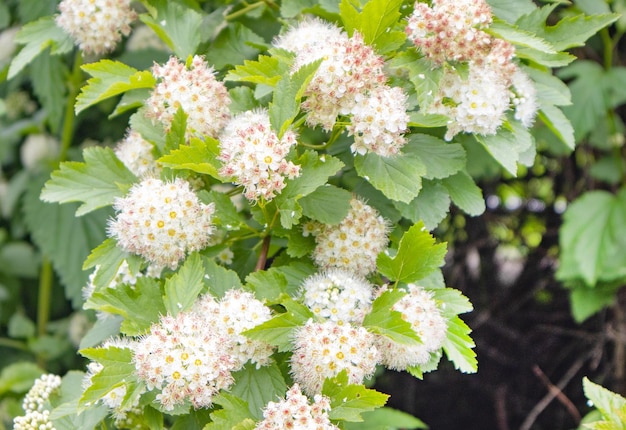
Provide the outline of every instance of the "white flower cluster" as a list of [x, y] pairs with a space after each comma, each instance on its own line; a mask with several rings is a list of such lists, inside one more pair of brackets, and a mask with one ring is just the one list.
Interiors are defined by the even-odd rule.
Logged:
[[330, 402], [328, 398], [320, 395], [315, 395], [313, 404], [309, 404], [309, 399], [302, 393], [298, 384], [296, 383], [287, 391], [285, 399], [278, 402], [269, 402], [263, 410], [263, 420], [257, 424], [254, 430], [282, 430], [287, 429], [310, 430], [339, 430], [339, 428], [330, 422], [328, 415], [330, 409]]
[[361, 384], [363, 380], [373, 374], [379, 359], [379, 352], [375, 344], [375, 336], [362, 327], [356, 327], [349, 324], [340, 325], [332, 321], [328, 321], [321, 323], [309, 320], [306, 324], [295, 331], [294, 348], [291, 360], [291, 371], [294, 381], [300, 385], [305, 393], [312, 395], [320, 393], [325, 379], [336, 376], [345, 369], [348, 375], [349, 384]]
[[165, 65], [155, 64], [152, 69], [152, 73], [159, 81], [156, 85], [146, 103], [147, 107], [145, 114], [148, 118], [161, 122], [164, 126], [166, 131], [170, 130], [173, 119], [180, 107], [187, 116], [186, 138], [209, 136], [215, 138], [226, 123], [230, 117], [229, 106], [231, 102], [225, 85], [216, 79], [214, 71], [201, 56], [195, 55], [188, 66], [175, 57], [171, 57]]
[[51, 394], [57, 390], [60, 386], [62, 381], [58, 375], [50, 374], [44, 374], [35, 381], [23, 400], [22, 407], [25, 412], [25, 416], [19, 416], [14, 418], [14, 430], [54, 430], [54, 427], [49, 418], [50, 412], [49, 398]]
[[302, 291], [304, 303], [317, 317], [335, 322], [340, 325], [352, 323], [358, 325], [362, 323], [365, 316], [371, 309], [373, 290], [372, 286], [364, 279], [345, 271], [337, 269], [331, 269], [307, 278], [302, 285]]
[[447, 331], [447, 322], [431, 293], [423, 288], [409, 283], [407, 295], [393, 305], [392, 310], [400, 312], [404, 320], [410, 323], [412, 328], [422, 341], [419, 345], [403, 345], [383, 336], [377, 336], [376, 344], [381, 352], [381, 363], [392, 370], [404, 370], [409, 367], [427, 363], [430, 359], [431, 354], [441, 348], [446, 337]]
[[137, 14], [130, 6], [131, 0], [63, 0], [59, 5], [60, 14], [56, 18], [56, 24], [72, 37], [83, 51], [88, 54], [92, 53], [98, 55], [113, 51], [123, 36], [128, 36], [131, 30], [130, 24], [137, 18]]
[[411, 15], [408, 19], [406, 30], [409, 39], [429, 58], [438, 66], [448, 62], [466, 63], [470, 71], [462, 75], [452, 63], [446, 67], [437, 93], [431, 106], [422, 107], [426, 112], [447, 115], [450, 119], [445, 137], [448, 141], [461, 132], [489, 135], [495, 134], [506, 118], [506, 112], [513, 107], [515, 111], [515, 117], [526, 127], [532, 126], [537, 109], [536, 92], [530, 79], [513, 61], [516, 49], [509, 42], [494, 37], [485, 32], [492, 22], [491, 8], [485, 0], [434, 0], [431, 6], [417, 2]]
[[232, 118], [226, 126], [220, 136], [220, 154], [218, 158], [223, 165], [219, 172], [224, 178], [230, 178], [236, 183], [245, 187], [245, 197], [253, 202], [259, 199], [271, 200], [286, 186], [285, 178], [292, 179], [300, 175], [300, 167], [285, 159], [291, 148], [296, 145], [296, 135], [293, 131], [287, 130], [280, 140], [276, 134], [271, 128], [269, 116], [267, 110], [256, 110], [241, 113]]
[[123, 140], [119, 142], [114, 150], [116, 156], [133, 174], [139, 178], [156, 175], [160, 171], [153, 153], [153, 145], [142, 137], [140, 133], [134, 130], [130, 130]]
[[387, 235], [388, 227], [384, 218], [373, 208], [357, 198], [353, 198], [350, 203], [351, 208], [345, 219], [337, 225], [321, 225], [313, 231], [316, 242], [316, 246], [313, 252], [313, 258], [316, 264], [323, 268], [340, 268], [361, 276], [366, 276], [376, 270], [376, 259], [379, 253], [386, 247], [388, 240]]
[[134, 360], [137, 377], [146, 383], [148, 390], [161, 390], [156, 398], [165, 410], [171, 410], [176, 406], [190, 402], [194, 408], [209, 407], [214, 396], [222, 389], [227, 389], [234, 383], [232, 372], [240, 370], [248, 360], [261, 365], [268, 364], [273, 351], [270, 346], [257, 341], [248, 340], [240, 333], [268, 320], [271, 316], [269, 309], [247, 292], [230, 290], [219, 302], [209, 295], [203, 296], [190, 311], [181, 312], [176, 317], [168, 315], [161, 317], [160, 321], [152, 326], [149, 333], [143, 337], [134, 345]]
[[[371, 47], [365, 44], [361, 35], [357, 31], [351, 37], [334, 25], [315, 19], [305, 19], [297, 26], [290, 29], [274, 41], [274, 46], [294, 52], [296, 56], [294, 67], [295, 71], [306, 64], [323, 59], [305, 92], [306, 99], [301, 106], [307, 114], [307, 123], [312, 126], [320, 125], [324, 130], [332, 130], [339, 115], [353, 115], [353, 124], [349, 130], [355, 137], [355, 144], [351, 146], [352, 151], [360, 153], [373, 152], [383, 156], [395, 155], [406, 142], [403, 134], [406, 130], [408, 121], [406, 97], [401, 88], [393, 89], [386, 84], [387, 78], [383, 71], [384, 61]], [[383, 110], [391, 107], [391, 110], [382, 113], [379, 109]]]
[[240, 333], [263, 323], [271, 318], [270, 309], [254, 297], [251, 293], [236, 289], [232, 289], [227, 291], [221, 300], [217, 301], [210, 295], [203, 296], [195, 305], [194, 311], [199, 313], [211, 321], [216, 330], [228, 334], [227, 344], [222, 347], [227, 349], [234, 361], [234, 371], [240, 370], [246, 362], [256, 363], [257, 368], [270, 363], [273, 347], [266, 343], [250, 339]]
[[113, 206], [118, 213], [116, 217], [110, 221], [108, 228], [109, 235], [117, 240], [120, 247], [129, 252], [140, 255], [155, 265], [175, 269], [188, 252], [199, 250], [206, 246], [213, 230], [212, 221], [214, 206], [202, 204], [187, 182], [177, 177], [173, 182], [166, 182], [153, 178], [147, 178], [132, 186], [126, 197], [116, 199]]

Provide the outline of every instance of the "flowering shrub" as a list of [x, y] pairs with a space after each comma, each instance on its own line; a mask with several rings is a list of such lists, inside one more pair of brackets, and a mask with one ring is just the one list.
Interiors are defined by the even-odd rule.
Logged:
[[[85, 373], [74, 371], [63, 377], [65, 385], [81, 386], [50, 395], [62, 383], [48, 378], [48, 389], [37, 389], [15, 422], [16, 428], [94, 428], [100, 425], [122, 428], [262, 429], [277, 428], [348, 428], [355, 423], [402, 417], [403, 426], [424, 427], [422, 421], [384, 407], [389, 396], [371, 388], [377, 369], [405, 371], [418, 378], [437, 369], [444, 356], [462, 373], [478, 371], [471, 331], [459, 316], [473, 307], [458, 290], [446, 287], [441, 270], [447, 248], [429, 233], [447, 216], [451, 203], [471, 216], [484, 211], [483, 195], [468, 172], [468, 153], [479, 146], [513, 176], [520, 164], [532, 165], [537, 148], [531, 127], [544, 128], [571, 149], [574, 144], [573, 128], [559, 108], [569, 100], [568, 90], [550, 70], [575, 60], [567, 51], [615, 20], [615, 15], [574, 16], [550, 26], [545, 21], [556, 6], [477, 0], [314, 2], [296, 0], [247, 2], [143, 0], [139, 2], [66, 0], [25, 25], [13, 36], [20, 47], [3, 65], [7, 81], [30, 80], [42, 105], [39, 126], [60, 138], [60, 151], [35, 148], [23, 158], [25, 167], [56, 161], [30, 185], [25, 198], [25, 225], [56, 271], [75, 307], [94, 313], [77, 342], [80, 356], [90, 360]], [[85, 142], [92, 122], [102, 122], [117, 142]], [[54, 237], [48, 234], [48, 220], [56, 221]]]

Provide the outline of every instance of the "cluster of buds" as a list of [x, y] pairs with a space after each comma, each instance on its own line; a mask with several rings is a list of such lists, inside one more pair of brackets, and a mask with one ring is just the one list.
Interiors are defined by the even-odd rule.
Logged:
[[25, 415], [14, 418], [14, 430], [54, 429], [52, 422], [50, 420], [50, 407], [49, 400], [51, 395], [58, 390], [61, 384], [61, 378], [53, 374], [44, 374], [36, 380], [33, 385], [24, 398], [22, 405]]
[[114, 151], [117, 157], [133, 174], [139, 178], [156, 175], [159, 171], [159, 167], [156, 162], [153, 152], [154, 148], [152, 144], [143, 138], [140, 133], [134, 130], [130, 130], [127, 134], [117, 145]]

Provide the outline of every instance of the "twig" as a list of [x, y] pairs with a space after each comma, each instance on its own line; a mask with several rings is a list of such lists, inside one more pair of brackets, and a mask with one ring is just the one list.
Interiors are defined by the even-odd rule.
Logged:
[[504, 384], [497, 387], [495, 395], [495, 409], [498, 428], [500, 430], [509, 430], [507, 414], [506, 409], [506, 394], [507, 388]]
[[552, 384], [550, 381], [537, 365], [532, 368], [535, 373], [548, 389], [548, 393], [542, 398], [540, 402], [536, 404], [528, 415], [519, 430], [530, 430], [537, 418], [555, 397], [562, 403], [563, 403], [570, 413], [578, 422], [581, 418], [580, 414], [576, 408], [568, 398], [563, 394], [562, 389], [566, 386], [582, 367], [587, 358], [585, 355], [574, 363], [556, 385]]
[[268, 235], [264, 237], [261, 248], [259, 257], [256, 264], [255, 271], [264, 270], [267, 260], [271, 238], [272, 236]]

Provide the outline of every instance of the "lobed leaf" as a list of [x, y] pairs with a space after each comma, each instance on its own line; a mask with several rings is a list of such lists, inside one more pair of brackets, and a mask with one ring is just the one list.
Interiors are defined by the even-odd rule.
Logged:
[[329, 418], [333, 420], [353, 422], [363, 422], [361, 414], [381, 407], [385, 405], [389, 397], [389, 395], [367, 388], [363, 385], [352, 384], [348, 384], [348, 377], [345, 369], [333, 378], [327, 378], [323, 385], [322, 394], [330, 399], [331, 409], [329, 412]]
[[249, 363], [241, 370], [234, 373], [235, 383], [231, 389], [231, 393], [247, 403], [249, 410], [253, 417], [258, 420], [263, 418], [262, 411], [266, 404], [271, 401], [284, 397], [287, 390], [287, 385], [278, 366], [274, 363], [257, 369], [255, 365]]
[[247, 402], [234, 395], [230, 394], [226, 392], [222, 392], [213, 399], [213, 403], [221, 406], [221, 409], [214, 410], [211, 414], [211, 422], [204, 427], [203, 430], [213, 430], [232, 429], [237, 425], [251, 418], [254, 418], [249, 409]]
[[394, 30], [401, 16], [400, 10], [403, 0], [369, 0], [359, 12], [355, 2], [348, 0], [342, 0], [339, 6], [340, 14], [344, 27], [351, 37], [355, 30], [362, 35], [365, 43], [376, 47], [379, 52], [387, 52], [402, 45], [406, 37], [402, 31]]
[[448, 320], [448, 330], [443, 345], [443, 349], [448, 359], [452, 361], [456, 369], [464, 373], [475, 373], [477, 370], [476, 352], [472, 349], [476, 346], [470, 336], [471, 330], [458, 316], [456, 316]]
[[369, 331], [387, 337], [395, 342], [406, 345], [417, 345], [422, 343], [419, 337], [412, 328], [411, 323], [403, 319], [400, 312], [392, 310], [393, 305], [405, 296], [406, 292], [399, 289], [386, 291], [374, 300], [371, 311], [366, 315], [362, 324]]
[[197, 253], [193, 253], [186, 258], [183, 264], [175, 274], [165, 281], [164, 288], [163, 303], [168, 314], [175, 316], [179, 313], [190, 309], [205, 286], [204, 282], [204, 270], [203, 263], [200, 257]]
[[157, 160], [162, 166], [177, 170], [184, 169], [190, 170], [198, 173], [207, 174], [217, 179], [221, 179], [218, 170], [222, 167], [216, 158], [219, 154], [219, 141], [207, 136], [203, 139], [191, 138], [188, 145], [183, 144]]

